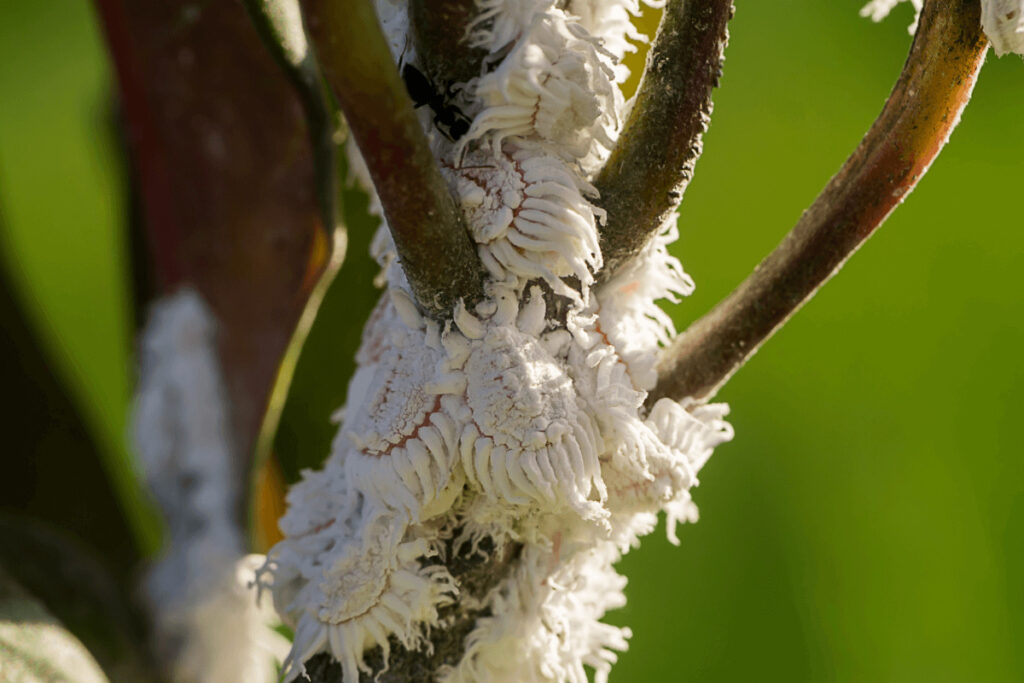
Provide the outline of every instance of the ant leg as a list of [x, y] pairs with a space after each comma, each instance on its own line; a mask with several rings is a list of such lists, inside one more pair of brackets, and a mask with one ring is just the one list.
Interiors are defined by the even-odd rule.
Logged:
[[450, 142], [454, 142], [455, 140], [449, 132], [443, 127], [442, 127], [445, 122], [441, 120], [441, 113], [438, 113], [435, 117], [433, 122], [436, 129], [444, 135]]

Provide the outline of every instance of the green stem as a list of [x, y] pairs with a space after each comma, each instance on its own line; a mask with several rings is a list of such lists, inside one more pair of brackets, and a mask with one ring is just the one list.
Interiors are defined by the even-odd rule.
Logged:
[[607, 219], [600, 232], [604, 279], [641, 250], [675, 213], [702, 151], [702, 138], [708, 126], [713, 106], [711, 95], [721, 76], [724, 51], [728, 40], [727, 25], [733, 14], [733, 0], [672, 0], [667, 6], [650, 52], [633, 106], [609, 159], [593, 181], [601, 196], [596, 203], [607, 211]]
[[483, 269], [461, 215], [440, 172], [388, 48], [370, 0], [303, 0], [302, 5], [328, 83], [339, 103], [368, 168], [388, 223], [401, 265], [421, 308], [434, 317], [450, 316], [455, 303], [461, 299], [471, 306], [483, 297]]

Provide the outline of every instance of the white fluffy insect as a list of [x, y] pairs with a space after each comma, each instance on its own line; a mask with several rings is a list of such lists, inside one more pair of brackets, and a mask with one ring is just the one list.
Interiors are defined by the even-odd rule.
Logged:
[[483, 107], [457, 148], [457, 157], [470, 144], [486, 142], [498, 157], [503, 141], [513, 136], [537, 139], [552, 143], [545, 151], [589, 168], [602, 159], [612, 144], [611, 136], [617, 124], [623, 96], [615, 84], [615, 74], [611, 66], [611, 55], [574, 17], [552, 7], [546, 9], [536, 8], [522, 27], [512, 50], [493, 71], [481, 77], [476, 84], [476, 96]]
[[[435, 138], [435, 149], [489, 275], [487, 300], [471, 310], [460, 304], [445, 324], [429, 320], [417, 313], [384, 225], [373, 248], [387, 275], [388, 290], [366, 328], [337, 437], [323, 470], [307, 473], [289, 495], [289, 511], [280, 524], [286, 538], [270, 551], [262, 580], [273, 591], [276, 607], [297, 632], [285, 674], [293, 679], [312, 655], [327, 651], [342, 664], [346, 681], [370, 670], [364, 654], [379, 646], [386, 667], [391, 636], [410, 648], [419, 647], [459, 591], [458, 583], [434, 557], [443, 555], [456, 528], [471, 546], [523, 544], [511, 570], [478, 606], [487, 611], [467, 637], [464, 658], [440, 674], [447, 681], [586, 681], [589, 666], [604, 680], [629, 631], [600, 623], [605, 611], [624, 605], [623, 582], [612, 564], [656, 524], [658, 511], [666, 511], [673, 540], [675, 523], [697, 519], [689, 491], [713, 448], [732, 437], [723, 406], [682, 405], [664, 398], [646, 412], [644, 401], [655, 380], [652, 357], [674, 330], [654, 300], [688, 294], [693, 285], [666, 248], [676, 231], [669, 225], [628, 268], [596, 287], [593, 275], [602, 265], [596, 230], [604, 216], [590, 203], [596, 194], [587, 177], [608, 153], [623, 112], [620, 58], [634, 34], [627, 17], [638, 9], [635, 0], [563, 3], [550, 0], [480, 0], [481, 20], [471, 29], [471, 41], [504, 58], [487, 75], [463, 85], [475, 116], [469, 134], [456, 144]], [[393, 48], [407, 43], [401, 4], [388, 3], [385, 25]]]
[[[982, 27], [997, 56], [1013, 53], [1024, 55], [1024, 0], [981, 0], [981, 19]], [[896, 5], [906, 0], [873, 0], [861, 9], [861, 16], [866, 16], [877, 22], [885, 18]], [[910, 33], [915, 33], [924, 0], [909, 0], [915, 8], [915, 18], [909, 29]]]
[[[863, 7], [860, 12], [860, 16], [864, 17], [868, 17], [875, 22], [879, 22], [886, 18], [895, 6], [907, 0], [872, 0], [868, 4]], [[915, 13], [913, 21], [908, 28], [908, 32], [912, 34], [916, 31], [920, 15], [924, 0], [908, 0], [913, 5]]]
[[480, 150], [467, 154], [461, 167], [446, 169], [455, 195], [459, 200], [482, 260], [492, 279], [513, 286], [534, 279], [542, 279], [558, 294], [582, 303], [581, 293], [562, 279], [571, 276], [587, 288], [594, 282], [592, 273], [601, 267], [596, 222], [604, 216], [597, 213], [586, 197], [596, 197], [597, 192], [570, 163], [539, 153], [536, 145], [518, 141], [504, 145], [500, 151]]
[[320, 651], [330, 651], [341, 664], [345, 680], [359, 680], [359, 671], [371, 672], [363, 661], [363, 651], [380, 646], [387, 661], [390, 636], [412, 650], [423, 642], [422, 624], [436, 622], [438, 608], [452, 601], [458, 591], [446, 569], [440, 564], [425, 565], [422, 561], [438, 554], [432, 538], [421, 528], [410, 525], [407, 516], [374, 504], [345, 485], [344, 466], [335, 458], [321, 473], [310, 474], [288, 494], [291, 511], [280, 523], [290, 542], [279, 545], [262, 571], [273, 578], [261, 577], [262, 585], [272, 587], [276, 608], [295, 629], [294, 647], [284, 663], [284, 671], [293, 675], [302, 670], [302, 663]]
[[255, 605], [248, 585], [254, 576], [253, 556], [244, 556], [244, 538], [234, 516], [240, 490], [228, 425], [229, 416], [216, 345], [216, 319], [198, 293], [188, 288], [155, 301], [142, 336], [142, 363], [133, 414], [133, 433], [149, 488], [163, 514], [168, 537], [163, 555], [151, 567], [144, 587], [146, 603], [152, 614], [155, 650], [167, 663], [170, 680], [268, 683], [274, 679], [276, 663], [284, 658], [288, 642], [269, 628], [270, 616]]
[[556, 335], [543, 339], [544, 301], [536, 287], [517, 318], [496, 313], [486, 326], [462, 310], [454, 317], [459, 329], [469, 342], [457, 357], [465, 382], [465, 402], [472, 415], [460, 438], [461, 462], [470, 483], [481, 490], [490, 500], [554, 510], [570, 507], [587, 519], [600, 519], [604, 514], [600, 504], [606, 496], [597, 458], [604, 446], [594, 419], [585, 408], [569, 372], [556, 356], [560, 345]]
[[1013, 52], [1024, 56], [1024, 0], [982, 0], [982, 26], [998, 57]]

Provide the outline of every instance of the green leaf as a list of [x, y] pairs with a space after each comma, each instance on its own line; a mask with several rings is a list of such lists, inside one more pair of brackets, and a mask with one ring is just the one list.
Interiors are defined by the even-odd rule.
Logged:
[[285, 479], [290, 483], [296, 482], [302, 469], [319, 467], [327, 457], [336, 428], [330, 416], [344, 404], [349, 380], [355, 368], [354, 357], [361, 339], [363, 326], [380, 295], [372, 280], [380, 268], [369, 256], [369, 245], [379, 221], [368, 213], [366, 193], [348, 188], [344, 193], [345, 224], [350, 228], [348, 256], [327, 292], [299, 357], [273, 446]]

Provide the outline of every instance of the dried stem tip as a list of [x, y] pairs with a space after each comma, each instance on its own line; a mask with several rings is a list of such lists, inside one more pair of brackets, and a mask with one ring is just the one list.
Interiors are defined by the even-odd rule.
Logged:
[[677, 208], [702, 150], [702, 137], [708, 126], [712, 109], [711, 94], [721, 75], [724, 50], [728, 40], [727, 25], [734, 12], [732, 0], [672, 0], [667, 6], [648, 59], [632, 109], [609, 159], [593, 181], [600, 194], [599, 205], [607, 211], [607, 220], [600, 233], [605, 275], [611, 275], [619, 265], [640, 251], [661, 228], [665, 221]]
[[660, 397], [709, 399], [762, 343], [831, 277], [916, 185], [946, 142], [970, 96], [987, 47], [981, 27], [979, 0], [930, 0], [925, 5], [911, 51], [900, 77], [882, 112], [856, 150], [783, 241], [736, 290], [673, 342], [660, 359], [658, 383], [647, 399], [651, 405]]
[[483, 297], [483, 271], [470, 236], [437, 165], [389, 51], [370, 0], [303, 0], [302, 5], [325, 76], [343, 111], [352, 134], [366, 162], [387, 219], [402, 267], [420, 306], [434, 317], [449, 316], [456, 301], [463, 298], [470, 305]]

